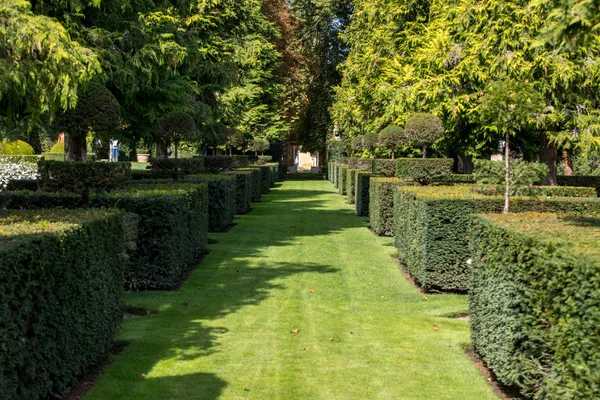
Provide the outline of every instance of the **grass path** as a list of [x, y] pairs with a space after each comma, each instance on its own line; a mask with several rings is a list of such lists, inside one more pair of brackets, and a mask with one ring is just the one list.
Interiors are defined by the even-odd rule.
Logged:
[[210, 246], [211, 252], [179, 292], [158, 292], [128, 294], [126, 300], [129, 305], [159, 310], [159, 314], [126, 320], [119, 338], [131, 343], [87, 396], [87, 400], [128, 399], [412, 399], [495, 399], [492, 390], [462, 350], [469, 342], [468, 323], [444, 316], [467, 311], [467, 297], [454, 295], [430, 295], [427, 300], [413, 289], [403, 277], [390, 255], [393, 251], [391, 239], [375, 237], [327, 181], [286, 181], [264, 197], [250, 214], [237, 218], [237, 226], [227, 233], [209, 235], [219, 243]]

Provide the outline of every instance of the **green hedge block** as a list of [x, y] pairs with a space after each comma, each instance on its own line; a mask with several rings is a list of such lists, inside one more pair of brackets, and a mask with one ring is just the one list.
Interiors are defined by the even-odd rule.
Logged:
[[597, 193], [595, 187], [578, 187], [556, 186], [543, 186], [539, 187], [540, 195], [552, 197], [597, 197]]
[[371, 229], [379, 236], [394, 236], [394, 205], [393, 200], [394, 188], [403, 185], [407, 185], [406, 181], [396, 178], [374, 177], [370, 178], [369, 197], [369, 217]]
[[261, 186], [262, 180], [261, 173], [260, 169], [256, 168], [239, 168], [235, 170], [251, 172], [250, 179], [250, 185], [251, 201], [254, 203], [259, 202], [261, 198], [262, 190]]
[[346, 189], [347, 201], [350, 205], [355, 203], [356, 189], [355, 184], [356, 186], [356, 174], [360, 171], [353, 169], [349, 169], [347, 170], [346, 181]]
[[251, 167], [259, 170], [260, 172], [261, 186], [261, 194], [268, 194], [270, 190], [271, 186], [272, 177], [271, 176], [271, 171], [269, 167], [265, 165], [252, 165]]
[[347, 162], [350, 169], [351, 168], [359, 171], [366, 172], [373, 172], [374, 170], [375, 159], [359, 158], [349, 158]]
[[557, 177], [558, 185], [563, 186], [587, 187], [591, 187], [595, 188], [597, 195], [600, 196], [600, 176], [559, 176]]
[[369, 216], [369, 207], [370, 185], [370, 179], [374, 176], [372, 173], [362, 172], [356, 172], [355, 191], [356, 189], [355, 197], [355, 201], [356, 211], [358, 216]]
[[433, 180], [436, 182], [444, 185], [461, 184], [475, 184], [476, 180], [472, 174], [449, 174]]
[[[426, 290], [465, 291], [469, 290], [467, 261], [470, 257], [469, 248], [469, 229], [474, 213], [502, 213], [505, 200], [500, 196], [487, 196], [474, 192], [475, 186], [439, 186], [411, 187], [403, 186], [394, 192], [394, 228], [399, 255], [411, 276]], [[511, 212], [518, 213], [530, 211], [549, 212], [565, 212], [592, 215], [600, 213], [600, 200], [593, 198], [573, 198], [513, 197], [511, 201]]]
[[[125, 275], [125, 285], [130, 290], [166, 290], [176, 288], [185, 277], [190, 268], [200, 257], [206, 248], [208, 225], [208, 196], [206, 184], [162, 184], [158, 185], [139, 185], [132, 188], [92, 196], [89, 201], [90, 208], [117, 208], [140, 215], [136, 248], [132, 254]], [[80, 195], [53, 193], [37, 191], [39, 192], [0, 192], [0, 209], [38, 209], [61, 208], [70, 209], [82, 207], [83, 202]]]
[[14, 211], [0, 213], [0, 338], [0, 392], [3, 400], [58, 398], [91, 367], [104, 358], [114, 343], [114, 335], [122, 319], [123, 307], [122, 299], [124, 264], [123, 254], [125, 241], [123, 216], [120, 212], [95, 210], [91, 211], [68, 211], [28, 212]]
[[348, 167], [345, 165], [341, 165], [339, 168], [339, 176], [338, 193], [341, 195], [346, 195], [346, 183]]
[[161, 176], [170, 177], [176, 182], [184, 176], [190, 174], [199, 174], [205, 172], [205, 162], [204, 158], [180, 158], [176, 159], [162, 158], [159, 158], [150, 160], [152, 171]]
[[5, 163], [12, 163], [16, 164], [25, 163], [31, 163], [36, 164], [40, 161], [44, 159], [44, 157], [39, 155], [16, 155], [14, 156], [0, 155], [0, 164]]
[[453, 160], [449, 158], [399, 158], [396, 162], [395, 177], [403, 179], [410, 179], [422, 185], [426, 185], [436, 180], [439, 180], [448, 175], [450, 175], [453, 163]]
[[249, 212], [251, 207], [252, 200], [251, 179], [252, 181], [253, 171], [237, 171], [227, 171], [222, 174], [225, 175], [230, 175], [235, 177], [236, 181], [236, 209], [237, 213], [241, 214]]
[[138, 180], [159, 179], [164, 179], [169, 176], [167, 176], [166, 177], [164, 173], [158, 173], [155, 171], [147, 169], [143, 170], [131, 170], [131, 180], [134, 181]]
[[340, 169], [341, 165], [338, 163], [336, 163], [334, 167], [334, 184], [336, 188], [339, 188], [339, 183]]
[[551, 214], [519, 214], [504, 216], [483, 216], [475, 221], [472, 236], [472, 248], [473, 260], [469, 300], [472, 340], [478, 353], [501, 382], [519, 387], [525, 398], [558, 400], [571, 399], [600, 399], [600, 334], [600, 255], [595, 238], [600, 237], [600, 218], [561, 218]]
[[395, 177], [396, 171], [396, 160], [388, 159], [375, 159], [373, 166], [373, 172], [378, 175], [385, 177]]
[[41, 190], [50, 191], [63, 191], [79, 193], [83, 193], [87, 191], [102, 190], [110, 190], [125, 187], [131, 179], [131, 163], [111, 163], [91, 162], [85, 163], [42, 160], [38, 162], [38, 184]]
[[33, 179], [15, 179], [9, 181], [6, 187], [6, 191], [22, 191], [20, 190], [37, 191], [38, 189], [38, 185], [37, 180]]

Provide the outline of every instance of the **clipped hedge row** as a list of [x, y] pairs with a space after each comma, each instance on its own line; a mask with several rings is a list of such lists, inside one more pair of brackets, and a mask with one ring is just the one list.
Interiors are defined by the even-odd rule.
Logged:
[[[468, 229], [475, 213], [502, 213], [504, 200], [501, 196], [485, 196], [477, 193], [468, 186], [441, 186], [413, 187], [403, 186], [395, 190], [394, 197], [394, 228], [399, 255], [411, 276], [426, 290], [467, 291], [469, 287], [468, 277], [469, 241]], [[549, 212], [565, 212], [592, 215], [600, 212], [600, 200], [595, 198], [572, 198], [514, 197], [511, 201], [511, 212], [518, 213], [530, 211]]]
[[439, 180], [448, 175], [450, 175], [453, 163], [453, 159], [447, 158], [398, 158], [396, 162], [395, 177], [403, 179], [410, 179], [422, 185], [428, 184], [436, 180]]
[[199, 174], [205, 172], [205, 162], [204, 158], [180, 158], [176, 159], [164, 158], [159, 158], [150, 160], [152, 171], [158, 176], [171, 177], [175, 183], [180, 179], [189, 174]]
[[395, 177], [396, 171], [396, 160], [388, 159], [373, 159], [374, 164], [373, 171], [376, 175], [379, 175], [385, 177]]
[[272, 179], [271, 170], [269, 166], [263, 165], [255, 165], [251, 167], [260, 171], [260, 180], [261, 194], [268, 194], [272, 185]]
[[593, 238], [600, 237], [600, 218], [558, 218], [554, 215], [532, 214], [503, 216], [497, 215], [479, 217], [474, 225], [472, 236], [473, 261], [469, 299], [472, 339], [478, 353], [501, 382], [519, 387], [525, 397], [540, 399], [600, 399], [600, 337], [598, 329], [600, 325], [600, 253]]
[[[129, 264], [125, 274], [125, 285], [130, 290], [166, 290], [175, 288], [185, 277], [190, 268], [200, 257], [206, 248], [208, 225], [208, 192], [206, 184], [159, 184], [155, 185], [140, 185], [127, 189], [92, 196], [89, 200], [89, 207], [94, 208], [119, 208], [140, 216], [136, 249], [132, 252]], [[0, 192], [0, 209], [42, 209], [59, 208], [72, 209], [82, 207], [83, 203], [81, 196], [70, 194], [39, 192]]]
[[123, 245], [125, 241], [122, 213], [94, 210], [93, 211], [11, 212], [0, 212], [0, 319], [0, 391], [2, 399], [10, 400], [50, 398], [58, 397], [84, 373], [105, 356], [114, 343], [114, 335], [122, 319], [123, 307], [121, 299], [124, 272]]
[[339, 168], [339, 174], [338, 181], [339, 179], [338, 188], [338, 193], [341, 195], [346, 195], [346, 186], [347, 188], [346, 181], [347, 177], [348, 167], [347, 165], [340, 165]]
[[254, 203], [259, 202], [261, 198], [262, 190], [261, 186], [262, 180], [262, 175], [260, 169], [256, 168], [239, 168], [238, 171], [242, 171], [251, 172], [250, 177], [250, 183], [249, 187], [251, 196], [251, 202]]
[[358, 216], [369, 216], [369, 207], [370, 185], [370, 179], [374, 176], [372, 173], [364, 172], [356, 172], [355, 191], [355, 201], [356, 211]]
[[375, 160], [374, 159], [360, 158], [349, 158], [347, 162], [348, 166], [353, 169], [366, 172], [373, 172]]
[[347, 202], [350, 204], [355, 204], [356, 186], [355, 188], [356, 182], [356, 174], [360, 171], [353, 169], [348, 168], [346, 175], [346, 188]]
[[369, 196], [369, 217], [371, 230], [380, 236], [394, 236], [394, 189], [399, 186], [407, 184], [404, 180], [396, 178], [378, 177], [373, 177], [370, 179]]
[[63, 191], [79, 193], [84, 193], [90, 190], [110, 190], [125, 187], [131, 179], [131, 164], [129, 163], [71, 162], [40, 160], [38, 163], [38, 185], [41, 190], [50, 191]]
[[236, 212], [241, 214], [249, 212], [251, 208], [252, 198], [252, 188], [251, 190], [253, 171], [241, 171], [237, 170], [235, 171], [228, 171], [223, 173], [223, 175], [227, 175], [234, 176], [236, 180]]
[[559, 186], [567, 186], [584, 187], [590, 187], [595, 188], [597, 196], [600, 196], [600, 176], [560, 176], [560, 174], [557, 178]]

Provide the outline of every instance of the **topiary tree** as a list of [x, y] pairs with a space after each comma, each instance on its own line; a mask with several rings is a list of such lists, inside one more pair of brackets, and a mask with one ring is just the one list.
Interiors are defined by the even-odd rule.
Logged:
[[401, 147], [406, 144], [406, 139], [404, 134], [404, 130], [400, 127], [391, 125], [387, 127], [380, 131], [378, 139], [379, 145], [384, 148], [391, 151], [391, 158], [395, 160], [395, 152], [400, 150]]
[[[179, 111], [169, 113], [160, 118], [157, 123], [157, 133], [156, 137], [157, 143], [157, 158], [164, 158], [167, 146], [174, 145], [174, 150], [175, 158], [178, 158], [178, 147], [180, 142], [184, 140], [191, 140], [194, 136], [196, 132], [196, 125], [192, 117], [184, 112]], [[160, 152], [158, 149], [160, 147]]]
[[32, 146], [25, 142], [20, 140], [15, 141], [4, 141], [0, 142], [0, 155], [10, 156], [19, 155], [34, 155], [35, 152]]
[[55, 124], [57, 128], [65, 133], [65, 161], [80, 161], [85, 162], [87, 153], [86, 139], [88, 131], [93, 130], [97, 136], [109, 138], [108, 137], [116, 133], [119, 127], [120, 119], [120, 106], [117, 100], [114, 96], [105, 86], [98, 84], [92, 84], [80, 91], [76, 107], [65, 112], [61, 113], [56, 116]]
[[362, 138], [362, 149], [370, 153], [371, 158], [374, 158], [374, 155], [375, 149], [377, 145], [379, 137], [376, 133], [366, 133]]
[[361, 152], [363, 148], [363, 140], [364, 136], [362, 135], [358, 135], [360, 136], [353, 137], [351, 140], [351, 148], [356, 152]]
[[255, 152], [255, 156], [259, 151], [263, 156], [265, 151], [266, 151], [270, 148], [270, 144], [268, 140], [266, 139], [260, 138], [256, 138], [258, 139], [253, 139], [250, 143], [248, 147], [249, 150]]
[[426, 158], [426, 154], [427, 146], [433, 143], [443, 136], [444, 130], [441, 120], [436, 115], [425, 113], [418, 113], [410, 117], [406, 123], [405, 129], [404, 133], [407, 141], [415, 145], [422, 147], [423, 151], [423, 158]]
[[230, 155], [233, 155], [233, 148], [240, 149], [245, 147], [247, 143], [247, 138], [240, 130], [232, 129], [226, 139], [226, 146], [229, 147]]
[[212, 152], [213, 156], [216, 155], [216, 150], [219, 145], [224, 145], [227, 138], [230, 133], [229, 128], [222, 123], [214, 123], [206, 126], [200, 133], [200, 139], [203, 145], [207, 147], [212, 148]]

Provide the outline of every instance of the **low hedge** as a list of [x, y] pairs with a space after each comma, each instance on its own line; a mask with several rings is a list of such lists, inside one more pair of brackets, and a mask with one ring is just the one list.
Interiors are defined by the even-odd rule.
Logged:
[[360, 171], [353, 169], [348, 168], [346, 178], [346, 188], [347, 202], [350, 204], [355, 204], [356, 186], [355, 188], [356, 182], [356, 174]]
[[369, 216], [369, 207], [370, 185], [370, 179], [374, 176], [372, 173], [362, 172], [357, 172], [355, 180], [355, 203], [356, 211], [358, 216]]
[[595, 188], [597, 196], [600, 196], [600, 176], [559, 176], [557, 177], [558, 185], [563, 186], [587, 187], [591, 187]]
[[125, 241], [122, 213], [98, 210], [87, 211], [16, 212], [0, 212], [0, 319], [0, 391], [4, 400], [58, 398], [85, 372], [104, 357], [114, 344], [114, 335], [122, 319], [124, 306], [121, 299], [124, 272], [123, 245]]
[[339, 179], [338, 188], [338, 193], [341, 195], [346, 195], [346, 181], [348, 168], [347, 165], [340, 165], [339, 168], [339, 174], [338, 181]]
[[600, 218], [560, 218], [551, 214], [486, 215], [476, 220], [472, 235], [473, 260], [469, 300], [472, 340], [477, 352], [502, 383], [519, 387], [524, 397], [540, 399], [600, 399], [600, 334], [600, 255], [595, 238], [600, 237]]
[[378, 175], [385, 177], [395, 177], [396, 171], [396, 161], [391, 159], [375, 159], [373, 165], [373, 172]]
[[180, 179], [189, 174], [199, 174], [205, 172], [205, 162], [204, 158], [180, 158], [176, 159], [168, 158], [157, 158], [150, 161], [152, 171], [158, 175], [172, 178], [175, 183]]
[[281, 171], [280, 164], [278, 163], [266, 163], [265, 165], [269, 168], [270, 178], [270, 187], [274, 187], [276, 182], [277, 182], [281, 179], [280, 177]]
[[353, 169], [360, 171], [367, 172], [373, 172], [375, 160], [374, 159], [366, 158], [349, 158], [347, 162], [348, 166]]
[[400, 158], [395, 160], [396, 161], [395, 170], [395, 177], [402, 179], [410, 179], [422, 185], [426, 185], [431, 183], [436, 180], [439, 180], [450, 174], [453, 164], [453, 159], [447, 158]]
[[[551, 186], [532, 186], [530, 189], [530, 193], [534, 195], [552, 197], [597, 197], [595, 188], [591, 187], [573, 187]], [[506, 187], [499, 185], [490, 185], [483, 188], [479, 187], [478, 190], [487, 195], [503, 195]]]
[[[503, 212], [504, 200], [502, 196], [487, 196], [474, 192], [474, 186], [438, 186], [416, 187], [403, 186], [395, 190], [394, 197], [394, 228], [399, 255], [411, 276], [426, 290], [467, 291], [469, 287], [468, 279], [469, 239], [468, 229], [475, 213], [499, 213]], [[556, 198], [534, 197], [513, 197], [511, 201], [511, 212], [518, 213], [531, 211], [548, 212], [574, 212], [586, 215], [592, 215], [600, 212], [600, 200], [595, 198]]]
[[369, 197], [369, 217], [371, 230], [380, 236], [394, 236], [394, 205], [393, 200], [394, 188], [408, 183], [405, 181], [397, 178], [377, 177], [370, 178]]
[[50, 191], [62, 191], [78, 193], [84, 193], [88, 191], [101, 190], [110, 190], [125, 187], [131, 179], [131, 163], [77, 162], [70, 162], [42, 160], [38, 162], [38, 184], [41, 190]]
[[37, 164], [39, 161], [44, 159], [44, 157], [39, 155], [15, 155], [11, 156], [5, 155], [0, 155], [0, 164], [8, 163], [12, 164], [25, 163], [33, 163]]
[[[88, 205], [92, 208], [119, 208], [140, 216], [136, 249], [131, 255], [129, 265], [125, 273], [125, 287], [132, 290], [168, 290], [177, 287], [185, 277], [190, 268], [200, 257], [206, 248], [208, 225], [208, 196], [206, 184], [159, 184], [155, 185], [138, 185], [126, 190], [115, 191], [108, 194], [98, 194], [90, 197]], [[19, 209], [80, 208], [83, 202], [80, 196], [71, 194], [40, 192], [0, 192], [0, 209]]]
[[131, 173], [131, 180], [134, 181], [138, 180], [157, 179], [164, 179], [166, 175], [162, 173], [158, 173], [155, 171], [147, 169], [143, 170], [133, 170], [132, 168]]
[[473, 174], [448, 174], [438, 178], [434, 180], [434, 182], [446, 185], [459, 184], [475, 184], [476, 182]]
[[233, 164], [233, 158], [229, 156], [207, 156], [203, 157], [205, 166], [205, 171], [210, 174], [215, 174], [230, 170]]
[[236, 211], [241, 214], [249, 212], [251, 207], [252, 199], [252, 193], [251, 184], [253, 173], [252, 171], [227, 171], [222, 174], [227, 175], [234, 176], [236, 180]]
[[38, 190], [38, 183], [36, 179], [14, 179], [9, 181], [6, 187], [6, 191], [19, 191], [23, 190], [34, 191]]
[[250, 179], [250, 184], [251, 202], [255, 203], [260, 201], [262, 192], [262, 176], [261, 172], [259, 168], [239, 168], [235, 170], [251, 172]]

